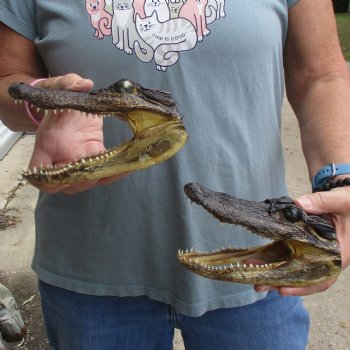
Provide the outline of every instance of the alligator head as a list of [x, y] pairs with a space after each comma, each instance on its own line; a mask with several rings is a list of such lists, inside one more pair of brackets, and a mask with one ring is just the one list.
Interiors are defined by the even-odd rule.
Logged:
[[186, 184], [184, 190], [190, 200], [202, 206], [210, 213], [221, 222], [242, 226], [251, 232], [274, 241], [263, 246], [245, 249], [223, 249], [211, 253], [187, 252], [179, 251], [178, 257], [182, 264], [197, 274], [213, 279], [249, 284], [279, 286], [307, 286], [320, 283], [340, 273], [341, 269], [341, 257], [334, 228], [327, 220], [315, 215], [309, 215], [293, 204], [292, 200], [288, 197], [284, 197], [257, 202], [240, 199], [224, 193], [215, 192], [195, 183]]
[[88, 92], [77, 92], [61, 90], [54, 90], [35, 88], [23, 83], [17, 83], [9, 86], [9, 94], [17, 102], [26, 101], [39, 110], [44, 110], [45, 114], [52, 113], [56, 114], [65, 110], [71, 110], [80, 111], [82, 115], [94, 117], [115, 116], [128, 123], [133, 133], [133, 138], [124, 144], [96, 155], [84, 158], [60, 167], [45, 167], [30, 169], [22, 173], [23, 177], [33, 185], [46, 184], [72, 184], [88, 180], [92, 180], [146, 168], [170, 158], [185, 144], [187, 137], [186, 131], [171, 95], [167, 92], [144, 88], [138, 84], [129, 80], [121, 80], [110, 87], [96, 91]]

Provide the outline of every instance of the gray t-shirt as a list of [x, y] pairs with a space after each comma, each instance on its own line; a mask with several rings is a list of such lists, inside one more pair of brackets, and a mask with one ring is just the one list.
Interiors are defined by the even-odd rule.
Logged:
[[[195, 317], [213, 309], [246, 305], [265, 296], [255, 293], [251, 286], [209, 280], [187, 271], [176, 259], [178, 249], [194, 248], [203, 251], [230, 245], [243, 247], [261, 244], [262, 239], [229, 225], [222, 226], [203, 209], [190, 204], [183, 193], [183, 185], [194, 180], [209, 188], [249, 199], [261, 200], [286, 194], [284, 166], [280, 136], [280, 116], [284, 85], [282, 54], [288, 26], [288, 9], [298, 0], [214, 0], [160, 1], [160, 6], [152, 6], [152, 0], [104, 0], [75, 0], [65, 1], [43, 0], [0, 0], [0, 20], [34, 42], [52, 76], [73, 72], [94, 80], [96, 89], [128, 77], [146, 87], [170, 91], [177, 102], [189, 135], [188, 143], [173, 159], [145, 170], [136, 172], [118, 182], [73, 196], [40, 194], [36, 212], [36, 246], [32, 267], [43, 281], [78, 292], [99, 295], [132, 296], [146, 295], [153, 299], [173, 305], [181, 313]], [[109, 118], [105, 123], [105, 142], [108, 147], [124, 142], [132, 134], [120, 120]]]

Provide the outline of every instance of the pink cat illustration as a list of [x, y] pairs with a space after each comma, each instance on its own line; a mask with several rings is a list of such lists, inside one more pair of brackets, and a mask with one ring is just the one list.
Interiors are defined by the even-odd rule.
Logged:
[[112, 18], [111, 14], [105, 11], [105, 0], [86, 0], [86, 9], [90, 17], [91, 23], [95, 31], [94, 36], [99, 39], [103, 39], [105, 35], [106, 36], [111, 35], [111, 30]]
[[145, 16], [145, 11], [144, 6], [145, 8], [145, 1], [147, 0], [134, 0], [133, 4], [134, 12], [134, 21], [136, 21], [136, 17], [137, 13], [140, 17], [140, 18], [144, 18], [146, 15]]
[[198, 41], [202, 41], [204, 36], [210, 35], [210, 31], [207, 26], [205, 11], [208, 1], [209, 0], [187, 0], [180, 10], [179, 17], [185, 18], [191, 22], [197, 31]]

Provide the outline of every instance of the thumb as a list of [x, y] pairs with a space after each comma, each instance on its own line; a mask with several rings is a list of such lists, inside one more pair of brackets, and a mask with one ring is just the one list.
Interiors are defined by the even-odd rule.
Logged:
[[37, 84], [35, 86], [49, 89], [68, 90], [81, 92], [88, 91], [92, 89], [94, 84], [90, 79], [86, 79], [76, 74], [71, 73], [61, 76], [53, 77], [45, 79], [41, 81]]
[[340, 188], [335, 190], [327, 192], [319, 192], [308, 195], [304, 195], [298, 198], [293, 202], [307, 212], [313, 214], [319, 215], [333, 213], [333, 214], [340, 213], [344, 212], [344, 210], [348, 210], [349, 206], [350, 193], [343, 188], [341, 190]]

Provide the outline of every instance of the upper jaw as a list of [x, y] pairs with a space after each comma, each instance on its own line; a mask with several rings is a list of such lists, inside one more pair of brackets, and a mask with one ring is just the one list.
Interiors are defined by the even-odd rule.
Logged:
[[117, 90], [118, 85], [121, 81], [107, 88], [86, 92], [80, 92], [64, 90], [54, 90], [37, 88], [23, 83], [15, 83], [11, 85], [8, 90], [11, 97], [16, 101], [20, 101], [24, 100], [36, 107], [45, 110], [51, 111], [74, 110], [93, 115], [101, 116], [112, 115], [117, 115], [126, 120], [128, 111], [141, 110], [150, 111], [162, 116], [166, 119], [171, 118], [180, 119], [175, 102], [169, 93], [157, 90], [147, 89], [132, 81], [128, 81], [133, 87], [133, 91], [128, 93]]

